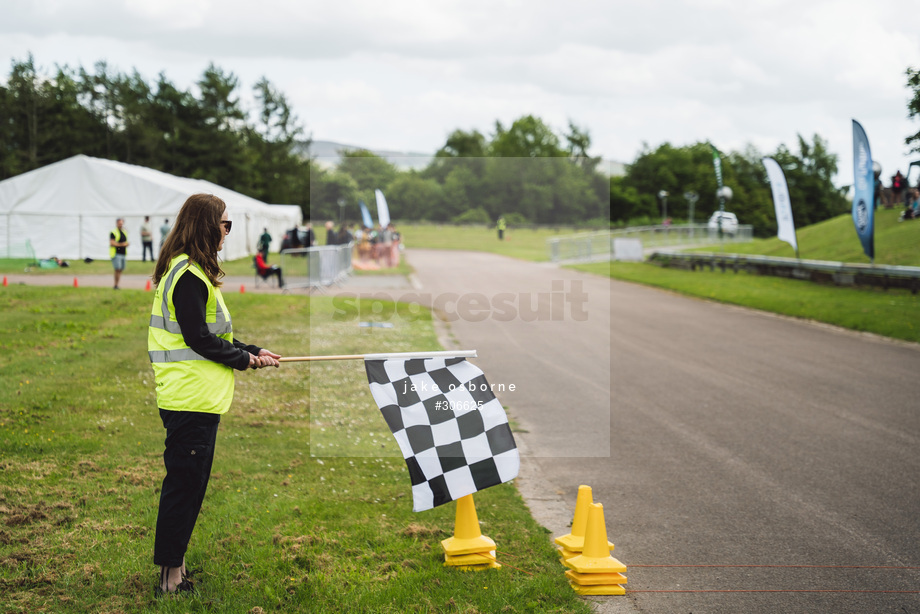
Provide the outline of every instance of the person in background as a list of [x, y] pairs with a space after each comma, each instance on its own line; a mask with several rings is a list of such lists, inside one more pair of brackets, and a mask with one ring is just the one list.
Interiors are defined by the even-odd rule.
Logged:
[[109, 240], [110, 244], [110, 257], [114, 271], [114, 289], [118, 291], [121, 277], [126, 265], [126, 251], [129, 244], [126, 233], [124, 231], [124, 219], [119, 217], [116, 221], [116, 228], [110, 232]]
[[142, 261], [146, 263], [146, 255], [149, 248], [151, 261], [155, 261], [153, 250], [152, 232], [151, 229], [149, 216], [145, 216], [144, 221], [140, 227], [140, 231], [142, 242]]
[[906, 185], [906, 181], [899, 169], [891, 178], [891, 202], [889, 203], [889, 207], [897, 206], [904, 202], [902, 199]]
[[268, 253], [272, 238], [268, 231], [267, 227], [263, 228], [263, 232], [258, 241], [257, 250], [262, 256], [263, 260], [266, 261], [268, 260]]
[[346, 245], [353, 241], [354, 237], [351, 231], [351, 224], [342, 224], [336, 236], [336, 245]]
[[500, 216], [497, 221], [496, 227], [497, 225], [498, 239], [503, 240], [506, 227], [506, 223], [504, 217]]
[[154, 371], [159, 414], [166, 432], [164, 459], [166, 474], [161, 487], [154, 546], [154, 563], [160, 567], [159, 580], [155, 593], [161, 595], [194, 590], [184, 557], [203, 502], [211, 471], [220, 417], [230, 409], [234, 391], [234, 371], [279, 366], [279, 355], [254, 345], [247, 345], [234, 338], [231, 317], [220, 290], [223, 274], [217, 257], [232, 226], [224, 201], [211, 194], [194, 194], [188, 198], [177, 216], [175, 225], [161, 249], [153, 275], [156, 288], [148, 332], [148, 352]]
[[161, 241], [160, 248], [162, 251], [162, 248], [170, 231], [170, 225], [168, 219], [164, 219], [164, 223], [160, 226], [161, 237]]
[[336, 232], [334, 228], [334, 224], [332, 221], [328, 221], [325, 223], [326, 235], [326, 245], [335, 245], [337, 241], [337, 236]]
[[401, 242], [401, 237], [400, 233], [396, 231], [395, 226], [391, 223], [387, 225], [390, 232], [391, 244], [389, 262], [388, 266], [395, 267], [399, 265], [400, 256], [399, 253]]
[[261, 252], [257, 252], [255, 258], [255, 262], [258, 274], [263, 279], [268, 279], [273, 276], [276, 276], [278, 281], [278, 287], [282, 288], [284, 287], [281, 268], [276, 265], [268, 265], [263, 257]]

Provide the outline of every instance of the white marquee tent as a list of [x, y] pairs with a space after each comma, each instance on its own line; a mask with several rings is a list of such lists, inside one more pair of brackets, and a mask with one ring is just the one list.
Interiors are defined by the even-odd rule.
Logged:
[[160, 248], [160, 228], [166, 218], [172, 224], [180, 207], [191, 194], [204, 192], [216, 195], [226, 202], [233, 227], [225, 242], [222, 258], [236, 259], [255, 254], [258, 238], [266, 227], [273, 238], [271, 250], [278, 251], [285, 231], [302, 222], [301, 208], [295, 205], [270, 205], [206, 181], [178, 177], [148, 168], [107, 160], [78, 155], [0, 182], [0, 257], [17, 257], [28, 240], [39, 259], [55, 256], [64, 259], [109, 259], [109, 235], [119, 217], [125, 220], [124, 229], [130, 242], [127, 254], [128, 260], [140, 260], [142, 255], [140, 226], [145, 216], [150, 216], [155, 254]]

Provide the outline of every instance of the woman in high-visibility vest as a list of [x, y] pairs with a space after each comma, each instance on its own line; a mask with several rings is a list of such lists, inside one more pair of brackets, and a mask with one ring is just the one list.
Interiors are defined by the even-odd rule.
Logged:
[[207, 194], [194, 194], [184, 203], [160, 252], [153, 277], [157, 286], [148, 331], [148, 350], [155, 374], [158, 408], [166, 433], [164, 460], [166, 475], [161, 489], [154, 550], [154, 563], [160, 566], [160, 579], [156, 591], [157, 595], [194, 590], [185, 563], [185, 553], [207, 489], [220, 417], [229, 410], [234, 390], [234, 371], [279, 365], [279, 355], [257, 346], [244, 344], [233, 338], [231, 319], [220, 290], [222, 273], [217, 256], [231, 227], [225, 203], [218, 197]]

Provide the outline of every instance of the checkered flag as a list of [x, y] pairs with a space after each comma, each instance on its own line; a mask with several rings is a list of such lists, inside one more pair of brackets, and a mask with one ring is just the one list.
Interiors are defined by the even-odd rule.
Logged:
[[504, 410], [492, 391], [482, 371], [462, 358], [386, 359], [366, 359], [365, 363], [370, 389], [406, 460], [412, 484], [414, 512], [427, 510], [491, 486], [509, 481], [518, 475], [520, 459]]

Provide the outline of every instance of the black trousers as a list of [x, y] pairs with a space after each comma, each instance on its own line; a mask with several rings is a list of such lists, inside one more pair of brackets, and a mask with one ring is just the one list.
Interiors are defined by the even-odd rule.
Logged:
[[162, 566], [181, 567], [206, 492], [211, 470], [220, 415], [188, 411], [173, 411], [160, 409], [160, 415], [166, 431], [164, 462], [167, 473], [162, 485], [156, 528], [154, 552], [154, 564]]
[[277, 276], [278, 282], [278, 287], [283, 287], [282, 271], [277, 265], [273, 265], [268, 269], [264, 273], [259, 275], [266, 281], [273, 276]]
[[150, 257], [151, 261], [155, 261], [153, 250], [153, 245], [152, 241], [143, 241], [142, 244], [143, 251], [142, 252], [142, 261], [146, 261], [146, 256], [148, 249], [150, 253]]

